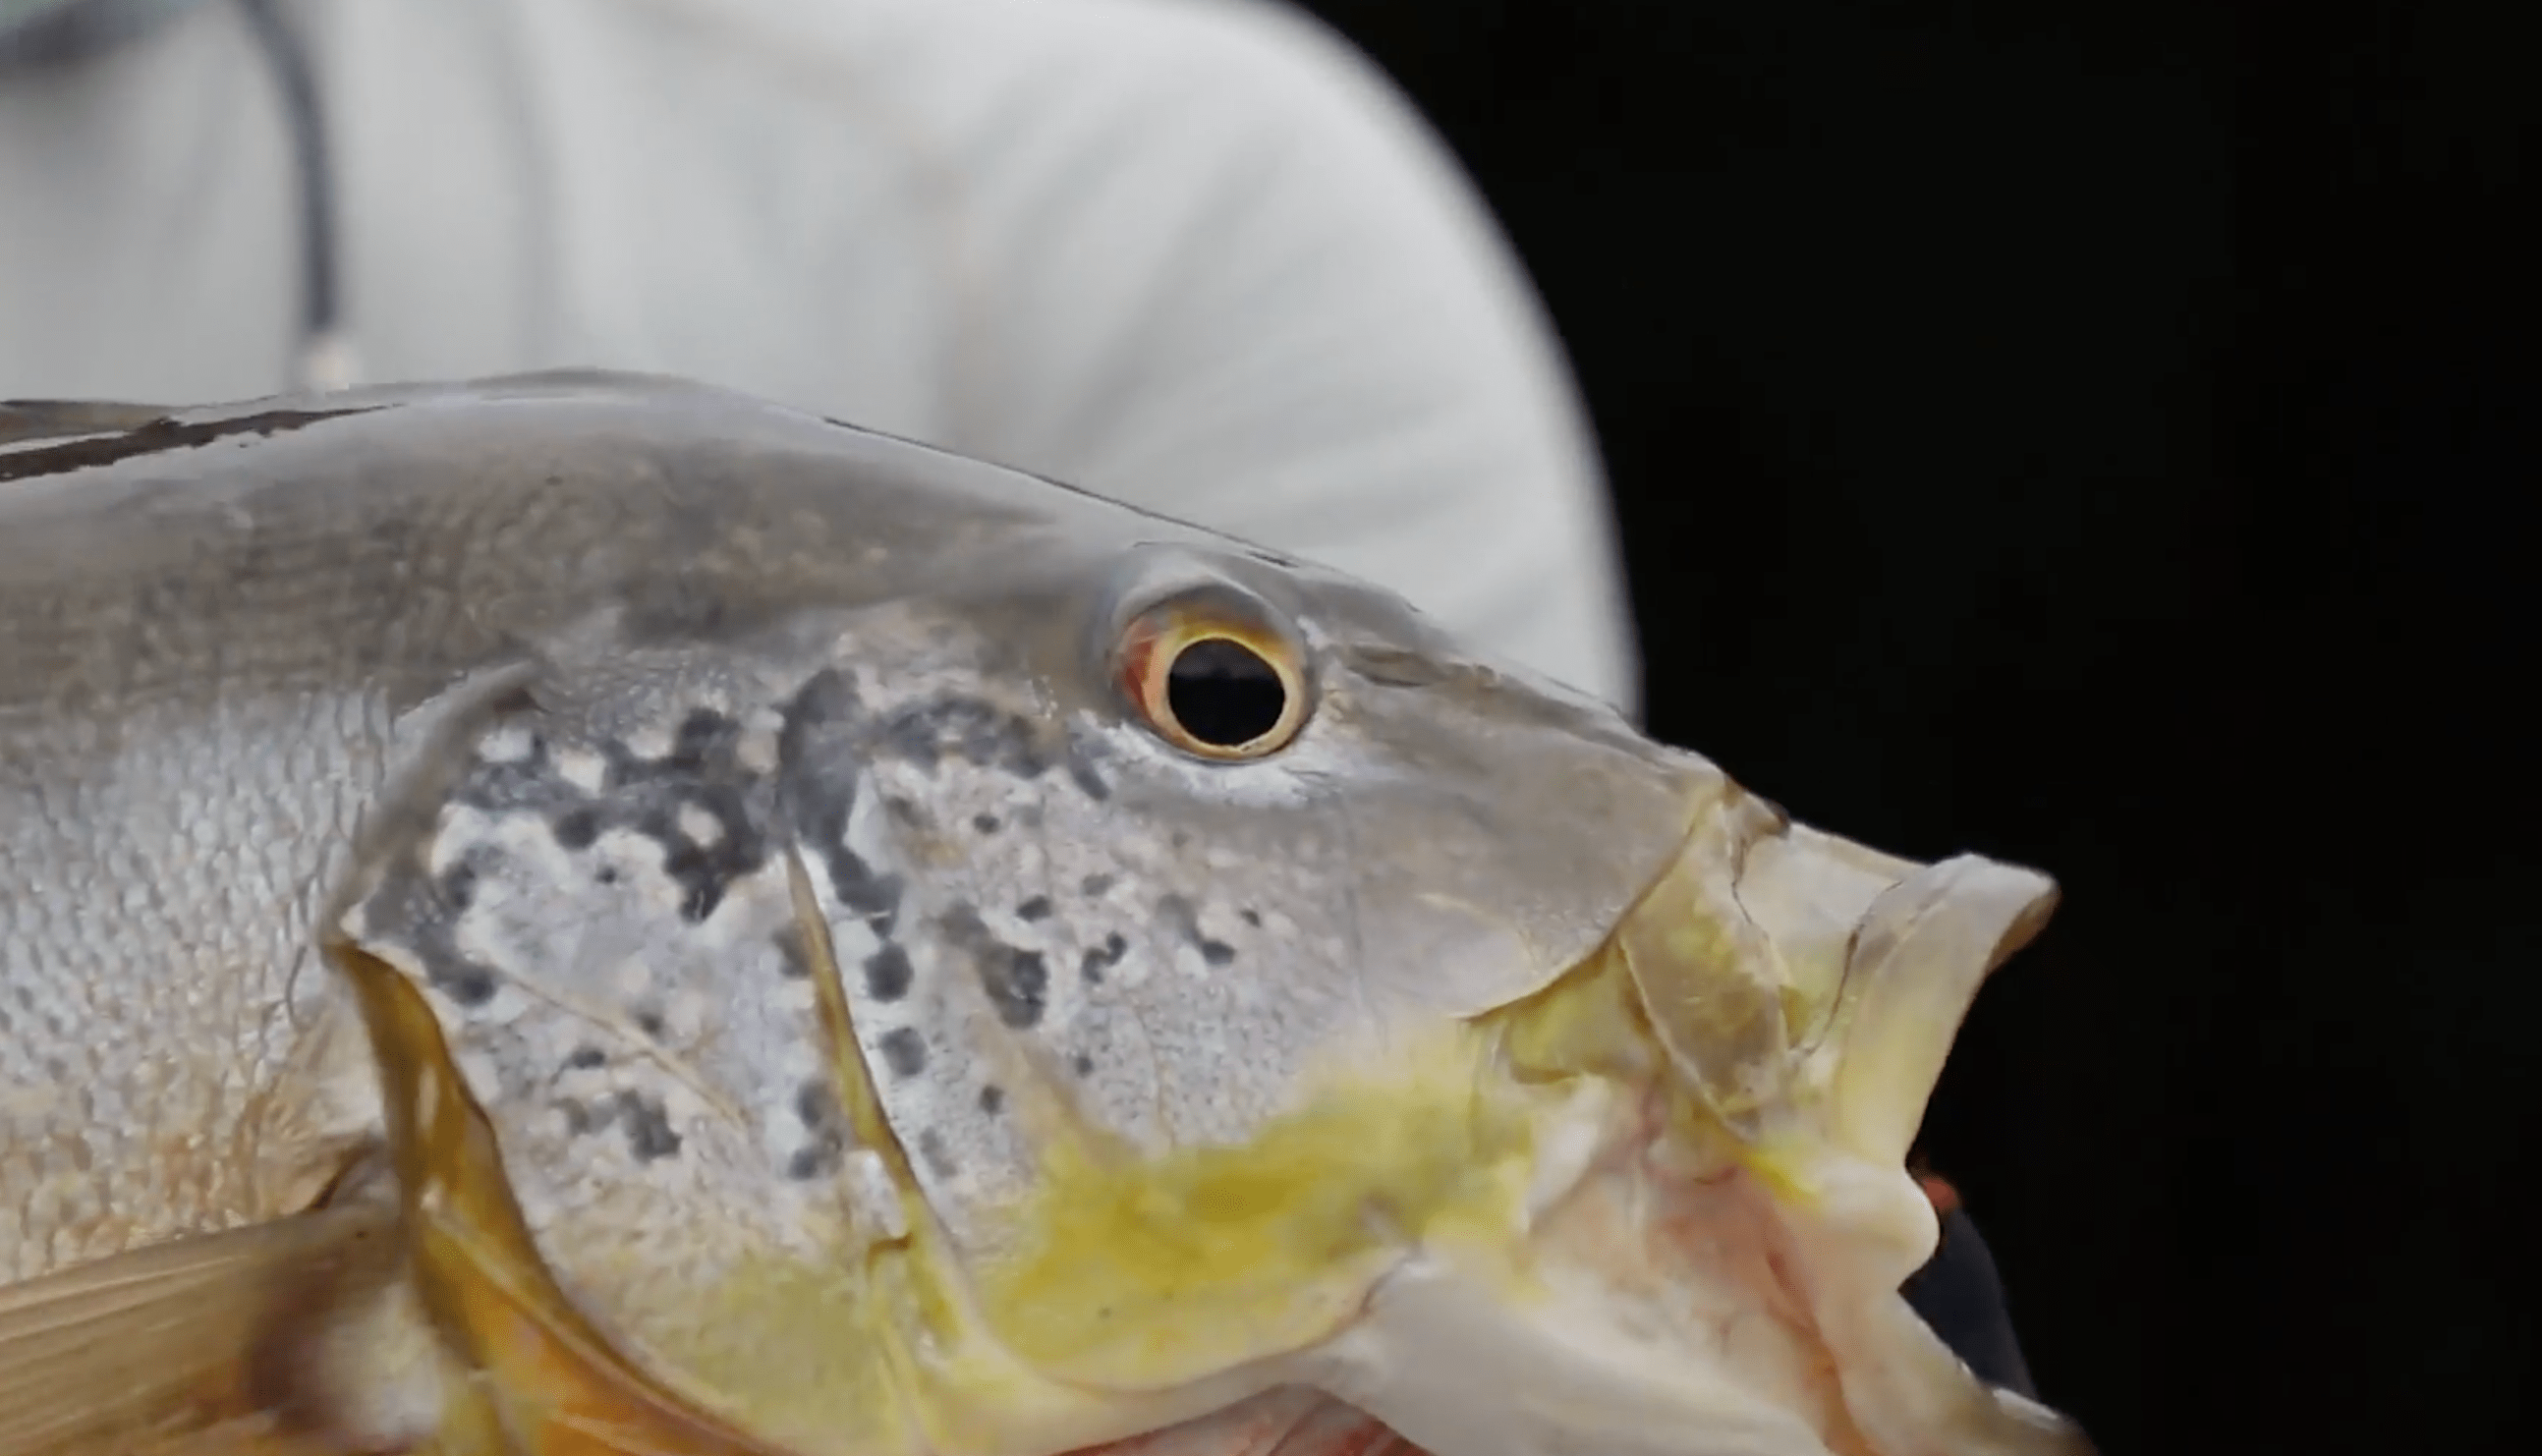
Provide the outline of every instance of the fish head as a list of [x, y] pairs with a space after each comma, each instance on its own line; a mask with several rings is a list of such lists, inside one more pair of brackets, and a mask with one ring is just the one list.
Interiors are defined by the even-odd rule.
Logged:
[[1938, 1228], [1904, 1160], [1958, 1024], [1983, 977], [2039, 929], [2056, 895], [2044, 876], [1971, 856], [1920, 866], [1801, 826], [1698, 757], [1649, 741], [1607, 705], [1460, 647], [1389, 593], [1269, 553], [1210, 540], [1165, 540], [1065, 552], [1046, 543], [905, 622], [888, 695], [929, 681], [965, 685], [855, 708], [888, 727], [840, 748], [872, 807], [800, 843], [832, 886], [839, 853], [897, 882], [887, 940], [841, 899], [823, 903], [832, 937], [885, 977], [842, 976], [877, 1096], [975, 1316], [1003, 1349], [1052, 1379], [1126, 1395], [1292, 1380], [1323, 1386], [1444, 1452], [2075, 1452], [2081, 1437], [2044, 1407], [1982, 1385], [1907, 1308], [1898, 1287], [1934, 1250]]
[[417, 708], [417, 768], [373, 823], [335, 925], [342, 964], [400, 978], [429, 1013], [370, 990], [372, 1037], [410, 1094], [466, 1095], [485, 1128], [471, 1199], [413, 1192], [457, 1173], [417, 1153], [402, 1164], [412, 1218], [473, 1206], [510, 1233], [444, 1240], [494, 1273], [447, 1281], [510, 1300], [549, 1279], [559, 1341], [621, 1350], [635, 1376], [778, 1450], [1032, 1456], [1168, 1429], [1285, 1387], [1319, 1387], [1441, 1456], [2038, 1453], [2084, 1449], [2055, 1416], [1981, 1384], [1911, 1314], [1897, 1290], [1935, 1247], [1936, 1223], [1903, 1160], [1959, 1021], [1984, 975], [2036, 930], [2055, 895], [2044, 876], [1970, 856], [1919, 866], [1801, 826], [1701, 758], [1646, 739], [1609, 707], [1463, 647], [1378, 587], [1024, 476], [716, 395], [565, 379], [375, 406], [268, 446], [309, 453], [315, 500], [329, 440], [368, 439], [373, 473], [425, 495], [473, 480], [513, 524], [473, 554], [470, 628], [532, 650]]

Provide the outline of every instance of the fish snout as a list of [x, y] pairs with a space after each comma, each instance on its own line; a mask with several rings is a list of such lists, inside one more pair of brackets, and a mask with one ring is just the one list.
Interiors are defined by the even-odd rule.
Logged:
[[2021, 1396], [1985, 1387], [1906, 1303], [1899, 1286], [1930, 1259], [1939, 1237], [1936, 1213], [1904, 1164], [1960, 1025], [1986, 978], [2042, 929], [2059, 898], [2054, 881], [2035, 871], [1971, 854], [1919, 865], [1797, 824], [1735, 788], [1698, 817], [1684, 848], [1618, 927], [1615, 943], [1669, 1062], [1669, 1084], [1683, 1095], [1655, 1144], [1679, 1152], [1652, 1165], [1643, 1192], [1650, 1237], [1709, 1251], [1710, 1266], [1677, 1264], [1676, 1277], [1722, 1280], [1724, 1250], [1772, 1272], [1757, 1301], [1825, 1373], [1836, 1398], [1816, 1421], [1833, 1444], [1891, 1456], [1939, 1451], [2070, 1456], [2091, 1448], [2071, 1422]]
[[1579, 1103], [1602, 1107], [1595, 1154], [1570, 1156], [1567, 1180], [1533, 1205], [1519, 1278], [1473, 1273], [1441, 1256], [1415, 1260], [1375, 1290], [1337, 1388], [1428, 1450], [1458, 1456], [1686, 1456], [1727, 1451], [1821, 1456], [2087, 1456], [2091, 1446], [2071, 1422], [2022, 1396], [1988, 1387], [1910, 1310], [1899, 1288], [1936, 1248], [1937, 1217], [1904, 1161], [1959, 1025], [1986, 975], [2040, 930], [2057, 896], [2047, 876], [1973, 855], [1918, 865], [1796, 824], [1766, 801], [1723, 780], [1693, 796], [1687, 835], [1595, 955], [1559, 983], [1494, 1018], [1508, 1074], [1531, 1089], [1597, 1092]]

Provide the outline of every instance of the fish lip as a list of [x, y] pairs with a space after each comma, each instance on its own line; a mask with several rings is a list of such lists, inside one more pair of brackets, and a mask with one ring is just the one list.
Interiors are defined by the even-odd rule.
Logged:
[[[1798, 1330], [1826, 1353], [1842, 1413], [1827, 1444], [1846, 1456], [2095, 1456], [2091, 1439], [2073, 1420], [2029, 1396], [1985, 1382], [1860, 1255], [1862, 1220], [1845, 1214], [1868, 1206], [1882, 1209], [1877, 1221], [1905, 1224], [1888, 1171], [1852, 1161], [1822, 1183], [1814, 1199], [1798, 1202], [1765, 1179], [1747, 1190], [1767, 1229], [1774, 1254], [1766, 1263], [1781, 1289], [1804, 1314]], [[1929, 1204], [1915, 1212], [1930, 1218]]]
[[[2078, 1427], [2042, 1405], [1985, 1385], [1908, 1306], [1899, 1288], [1935, 1251], [1939, 1220], [1904, 1164], [1949, 1052], [1984, 981], [2043, 929], [2060, 895], [2046, 875], [1970, 854], [1918, 866], [1799, 826], [1775, 812], [1765, 833], [1738, 843], [1729, 888], [1779, 991], [1797, 991], [1806, 1015], [1785, 1018], [1773, 1084], [1754, 1106], [1715, 1106], [1743, 1171], [1755, 1174], [1783, 1256], [1768, 1263], [1806, 1311], [1808, 1332], [1831, 1355], [1846, 1419], [1868, 1450], [1887, 1456], [1934, 1450], [2079, 1456], [2093, 1449]], [[1635, 909], [1637, 914], [1665, 913], [1665, 893]]]
[[[1985, 978], [2042, 929], [2059, 897], [2046, 876], [1970, 854], [1919, 865], [1810, 829], [1726, 781], [1691, 811], [1687, 836], [1619, 917], [1606, 942], [1564, 977], [1594, 976], [1607, 957], [1623, 965], [1649, 1031], [1654, 1078], [1536, 1215], [1531, 1234], [1544, 1256], [1607, 1280], [1607, 1317], [1584, 1304], [1566, 1319], [1642, 1318], [1672, 1291], [1704, 1295], [1779, 1347], [1786, 1367], [1824, 1370], [1796, 1385], [1757, 1365], [1740, 1399], [1719, 1392], [1742, 1377], [1734, 1340], [1687, 1329], [1670, 1337], [1688, 1378], [1710, 1382], [1728, 1448], [1899, 1456], [1967, 1451], [2002, 1456], [2086, 1456], [2093, 1448], [2075, 1424], [2034, 1401], [1984, 1385], [1908, 1306], [1898, 1288], [1933, 1252], [1938, 1221], [1904, 1161], [1946, 1054]], [[1600, 1432], [1610, 1451], [1682, 1452], [1691, 1447], [1638, 1432]], [[1807, 1424], [1810, 1436], [1771, 1436], [1760, 1412], [1771, 1407]], [[1618, 1263], [1609, 1249], [1639, 1240], [1648, 1248]]]
[[1628, 902], [1602, 941], [1556, 980], [1579, 977], [1609, 958], [1625, 966], [1652, 1035], [1711, 1117], [1750, 1144], [1791, 1134], [1797, 1124], [1903, 1169], [1908, 1144], [1961, 1024], [1986, 980], [2045, 927], [2062, 896], [2055, 881], [2037, 871], [1965, 852], [1926, 864], [1901, 858], [1808, 827], [1695, 759], [1686, 829], [1660, 867]]

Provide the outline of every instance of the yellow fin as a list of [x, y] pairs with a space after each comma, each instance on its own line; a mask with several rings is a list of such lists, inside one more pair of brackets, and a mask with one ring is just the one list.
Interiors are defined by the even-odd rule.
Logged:
[[545, 1266], [505, 1180], [491, 1124], [466, 1091], [432, 1009], [404, 975], [357, 948], [339, 941], [328, 949], [359, 994], [381, 1073], [399, 1186], [411, 1229], [416, 1287], [431, 1320], [478, 1378], [461, 1384], [433, 1449], [445, 1453], [503, 1451], [525, 1456], [765, 1456], [765, 1448], [633, 1367], [575, 1309]]
[[298, 1358], [344, 1300], [383, 1285], [395, 1268], [394, 1210], [352, 1203], [250, 1227], [148, 1247], [0, 1289], [0, 1456], [67, 1456], [71, 1453], [324, 1451], [325, 1443], [289, 1433], [296, 1410], [326, 1394], [305, 1388]]

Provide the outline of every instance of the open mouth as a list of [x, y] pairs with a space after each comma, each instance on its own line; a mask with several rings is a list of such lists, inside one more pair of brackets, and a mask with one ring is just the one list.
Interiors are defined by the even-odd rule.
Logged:
[[1416, 1259], [1374, 1291], [1366, 1320], [1334, 1347], [1326, 1384], [1424, 1447], [1496, 1456], [1683, 1456], [1695, 1452], [2079, 1456], [2092, 1449], [2076, 1427], [2043, 1406], [1984, 1384], [1912, 1311], [1898, 1290], [1936, 1248], [1937, 1216], [1904, 1162], [1958, 1026], [1985, 976], [2037, 932], [2056, 899], [2046, 877], [1971, 855], [1919, 866], [1804, 828], [1725, 782], [1675, 858], [1596, 956], [1537, 996], [1487, 1017], [1510, 1077], [1580, 1109], [1570, 1121], [1583, 1151], [1531, 1209], [1524, 1279], [1480, 1276], [1449, 1257]]

